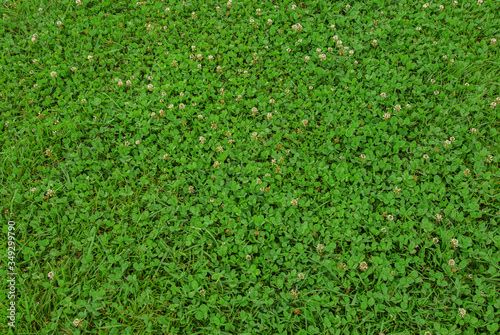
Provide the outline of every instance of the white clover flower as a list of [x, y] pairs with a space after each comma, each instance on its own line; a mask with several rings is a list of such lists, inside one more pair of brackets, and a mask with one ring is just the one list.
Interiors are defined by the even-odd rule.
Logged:
[[181, 103], [179, 106], [180, 111], [181, 110], [185, 108], [185, 105]]
[[329, 27], [333, 30], [335, 30], [335, 24], [333, 24]]
[[429, 155], [428, 154], [424, 154], [423, 157], [425, 159], [429, 159]]
[[348, 9], [350, 8], [350, 5], [348, 3], [345, 8]]
[[272, 113], [267, 113], [266, 118], [268, 119], [266, 120], [271, 120], [273, 118]]
[[147, 86], [148, 90], [152, 91], [154, 87], [152, 84], [150, 84]]
[[395, 104], [394, 110], [397, 112], [401, 110], [401, 105], [397, 104], [396, 106]]
[[125, 141], [124, 144], [124, 146], [130, 146], [131, 143], [129, 141]]
[[497, 43], [497, 39], [496, 38], [492, 38], [490, 41], [491, 46], [492, 45], [496, 45]]
[[440, 5], [439, 8], [440, 11], [444, 10], [444, 6], [442, 5]]
[[308, 125], [309, 121], [305, 119], [303, 120], [302, 121], [302, 125], [305, 127]]
[[384, 114], [383, 119], [384, 120], [386, 120], [390, 118], [391, 116], [391, 114], [387, 112], [387, 113]]
[[119, 81], [118, 79], [117, 85], [120, 86], [120, 87], [124, 85], [121, 79]]
[[475, 128], [471, 128], [470, 133], [475, 134], [479, 133], [477, 132], [479, 131]]
[[292, 199], [291, 201], [291, 205], [295, 207], [299, 204], [298, 203], [299, 199], [298, 198], [296, 199]]
[[306, 63], [309, 62], [310, 58], [309, 56], [305, 56], [305, 61]]
[[46, 195], [52, 197], [55, 195], [55, 191], [54, 191], [50, 189], [48, 191], [47, 189]]
[[381, 97], [386, 98], [386, 93], [384, 92], [383, 91], [380, 95]]
[[364, 272], [364, 271], [368, 270], [368, 266], [366, 262], [362, 261], [364, 262], [360, 262], [359, 266], [360, 270]]
[[352, 50], [350, 50], [349, 53], [350, 56], [353, 56], [354, 55], [354, 51]]
[[253, 132], [251, 136], [253, 139], [257, 139], [258, 136], [257, 132]]
[[387, 231], [387, 230], [384, 226], [382, 229], [381, 227], [381, 232], [384, 233], [388, 232]]
[[439, 95], [439, 91], [437, 90], [435, 91], [434, 92], [435, 95]]
[[454, 267], [456, 264], [454, 260], [455, 259], [451, 259], [448, 261], [448, 265], [451, 267]]
[[54, 71], [53, 70], [50, 74], [51, 77], [56, 78], [57, 77], [57, 73]]
[[451, 141], [450, 140], [446, 140], [445, 143], [445, 147], [449, 147], [447, 146], [451, 145]]
[[393, 215], [388, 215], [387, 218], [388, 221], [393, 221], [394, 219]]
[[90, 62], [94, 61], [93, 60], [93, 56], [92, 55], [88, 55], [87, 57]]
[[268, 19], [267, 22], [268, 25], [271, 25], [272, 23], [272, 19]]
[[136, 145], [140, 145], [140, 141], [138, 140], [136, 140], [135, 143]]
[[298, 276], [299, 279], [302, 280], [306, 277], [305, 276], [303, 273], [299, 273]]
[[[466, 310], [462, 308], [459, 308], [458, 312], [461, 317], [464, 318], [466, 314]], [[483, 0], [479, 0], [481, 1]], [[479, 1], [478, 2], [479, 4]]]
[[326, 55], [325, 54], [321, 54], [317, 57], [319, 57], [320, 61], [322, 61], [326, 60]]
[[371, 45], [375, 47], [376, 46], [378, 45], [378, 41], [375, 39], [374, 39], [371, 44]]
[[54, 280], [55, 277], [52, 271], [50, 271], [47, 275], [49, 280], [52, 280], [50, 281]]
[[250, 261], [252, 257], [249, 255], [247, 255], [246, 258], [247, 261]]
[[203, 145], [205, 143], [206, 139], [205, 138], [201, 136], [200, 138], [199, 136], [199, 140]]
[[[76, 327], [78, 327], [82, 325], [82, 320], [77, 318], [73, 321], [73, 325]], [[81, 0], [77, 0], [77, 4], [78, 2], [79, 1]]]
[[436, 221], [440, 222], [441, 220], [442, 222], [442, 215], [438, 214], [435, 215]]
[[220, 169], [220, 162], [216, 161], [217, 162], [214, 162], [213, 166], [218, 169], [219, 167]]
[[422, 28], [420, 27], [416, 27], [417, 32], [418, 31], [421, 31]]
[[325, 247], [321, 244], [318, 244], [316, 247], [317, 251], [322, 251], [324, 248]]
[[362, 154], [361, 153], [360, 157], [362, 160], [366, 158], [366, 155]]
[[36, 190], [36, 187], [34, 187], [30, 189], [30, 192], [36, 192], [37, 188]]
[[424, 7], [425, 9], [429, 7], [429, 4], [427, 3], [423, 5], [423, 9]]
[[433, 243], [436, 244], [439, 242], [439, 239], [436, 237], [433, 238]]

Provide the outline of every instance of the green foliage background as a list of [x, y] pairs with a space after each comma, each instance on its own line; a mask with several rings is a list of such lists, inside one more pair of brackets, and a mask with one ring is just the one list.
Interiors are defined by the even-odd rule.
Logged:
[[[6, 1], [2, 9], [0, 75], [1, 202], [6, 236], [8, 219], [16, 221], [17, 334], [420, 334], [489, 334], [497, 332], [500, 313], [499, 286], [500, 238], [498, 234], [500, 67], [499, 37], [500, 5], [495, 1], [426, 3], [412, 1], [326, 2], [237, 2], [189, 1], [185, 3], [118, 1]], [[8, 304], [5, 289], [0, 295], [4, 307]], [[79, 328], [72, 325], [76, 317], [83, 321]], [[366, 262], [369, 270], [361, 271], [360, 262]], [[300, 22], [301, 32], [291, 28]], [[55, 280], [46, 278], [52, 270]]]

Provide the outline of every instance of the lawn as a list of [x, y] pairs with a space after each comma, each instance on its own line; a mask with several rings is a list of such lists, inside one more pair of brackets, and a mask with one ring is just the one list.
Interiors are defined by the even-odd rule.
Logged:
[[500, 312], [500, 149], [500, 2], [486, 0], [429, 2], [404, 0], [267, 2], [76, 0], [4, 0], [1, 7], [0, 44], [0, 191], [3, 238], [1, 276], [5, 283], [0, 294], [1, 332], [7, 334], [420, 334], [493, 334], [499, 332]]

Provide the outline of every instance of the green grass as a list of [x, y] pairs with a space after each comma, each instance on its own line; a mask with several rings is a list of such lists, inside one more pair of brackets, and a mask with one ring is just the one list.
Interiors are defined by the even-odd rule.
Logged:
[[[16, 271], [16, 328], [8, 326], [8, 286], [0, 292], [2, 332], [22, 334], [494, 334], [500, 327], [499, 157], [500, 95], [500, 3], [493, 1], [450, 1], [425, 3], [412, 1], [310, 1], [297, 3], [236, 1], [230, 5], [208, 1], [169, 2], [164, 1], [82, 0], [80, 6], [73, 0], [11, 1], [3, 3], [0, 45], [0, 186], [3, 235], [1, 276], [6, 279]], [[8, 220], [14, 221], [16, 255], [8, 258]]]

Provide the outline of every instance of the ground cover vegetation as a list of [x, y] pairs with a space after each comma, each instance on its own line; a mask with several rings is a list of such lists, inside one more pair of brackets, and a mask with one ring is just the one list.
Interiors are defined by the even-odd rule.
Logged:
[[[496, 1], [349, 1], [258, 2], [78, 0], [6, 1], [2, 5], [0, 76], [1, 205], [4, 237], [9, 219], [16, 222], [17, 334], [491, 334], [498, 331], [500, 318], [499, 154], [500, 66], [500, 3]], [[0, 293], [4, 315], [8, 303], [5, 290]], [[2, 265], [0, 272], [5, 278], [9, 269]]]

